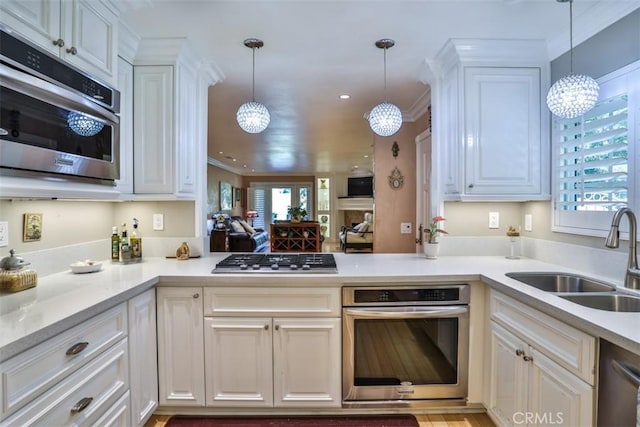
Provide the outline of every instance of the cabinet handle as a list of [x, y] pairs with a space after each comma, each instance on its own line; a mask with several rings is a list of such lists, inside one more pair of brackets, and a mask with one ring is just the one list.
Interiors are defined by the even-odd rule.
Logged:
[[275, 325], [275, 330], [279, 330], [280, 328], [280, 326], [279, 325]]
[[520, 349], [516, 349], [515, 353], [517, 357], [518, 356], [523, 356], [525, 354], [524, 350]]
[[529, 356], [525, 356], [527, 355], [523, 356], [523, 360], [526, 362], [533, 361], [533, 357]]
[[474, 188], [474, 184], [470, 184], [469, 183], [468, 188]]
[[66, 354], [67, 356], [71, 356], [79, 354], [81, 352], [86, 349], [86, 347], [90, 344], [87, 342], [80, 342], [73, 345], [68, 349], [67, 348]]
[[269, 325], [264, 325], [264, 330], [268, 330], [269, 329]]
[[71, 48], [65, 50], [68, 51], [66, 52], [72, 54], [70, 55], [75, 55], [77, 54], [77, 50], [76, 48], [72, 46]]
[[70, 410], [71, 414], [76, 414], [81, 412], [88, 407], [91, 403], [93, 399], [93, 397], [86, 397], [84, 398], [83, 398], [74, 405]]
[[64, 45], [65, 44], [63, 39], [59, 38], [57, 40], [53, 40], [52, 42], [54, 46], [56, 46], [63, 47]]
[[195, 293], [193, 296], [194, 299], [198, 299], [199, 297], [199, 293]]

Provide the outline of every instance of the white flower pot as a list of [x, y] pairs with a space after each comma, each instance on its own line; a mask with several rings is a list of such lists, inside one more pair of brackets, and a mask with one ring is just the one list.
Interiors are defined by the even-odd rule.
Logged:
[[439, 243], [426, 243], [423, 245], [425, 256], [428, 259], [437, 259], [439, 254]]

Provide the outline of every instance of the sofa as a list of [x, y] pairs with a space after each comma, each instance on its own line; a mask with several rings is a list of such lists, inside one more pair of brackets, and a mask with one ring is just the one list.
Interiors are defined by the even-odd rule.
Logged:
[[349, 249], [358, 250], [367, 250], [373, 252], [374, 223], [373, 221], [373, 213], [368, 212], [364, 214], [364, 221], [354, 227], [349, 227], [343, 226], [339, 234], [340, 244], [340, 249], [346, 253]]
[[260, 228], [253, 228], [240, 217], [233, 216], [229, 222], [228, 235], [228, 248], [229, 252], [262, 252], [266, 251], [270, 243], [268, 232]]

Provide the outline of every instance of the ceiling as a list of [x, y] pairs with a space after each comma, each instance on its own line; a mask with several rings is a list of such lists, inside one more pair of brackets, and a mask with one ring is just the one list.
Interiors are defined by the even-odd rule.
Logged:
[[[551, 0], [301, 0], [295, 1], [273, 0], [252, 1], [238, 0], [147, 0], [142, 6], [126, 12], [122, 20], [142, 37], [186, 37], [191, 40], [196, 51], [220, 73], [222, 80], [209, 89], [209, 132], [208, 155], [212, 162], [243, 175], [371, 172], [374, 135], [363, 116], [384, 99], [384, 52], [373, 44], [380, 38], [393, 38], [397, 44], [387, 52], [387, 98], [402, 110], [405, 121], [414, 121], [427, 105], [429, 87], [423, 82], [430, 62], [449, 38], [546, 39], [550, 46], [550, 58], [568, 50], [568, 5]], [[241, 130], [234, 119], [238, 107], [252, 98], [252, 51], [242, 44], [249, 36], [264, 40], [264, 47], [255, 52], [255, 98], [269, 109], [272, 122], [262, 134], [248, 134]], [[574, 0], [574, 44], [580, 41], [580, 22], [590, 15], [599, 14], [615, 0]], [[351, 99], [341, 100], [340, 94], [349, 94]], [[552, 53], [554, 41], [558, 51]]]

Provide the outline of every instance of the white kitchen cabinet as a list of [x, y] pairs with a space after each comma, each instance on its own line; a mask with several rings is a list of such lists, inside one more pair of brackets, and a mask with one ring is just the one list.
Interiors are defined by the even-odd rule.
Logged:
[[160, 405], [179, 406], [204, 406], [205, 402], [204, 371], [204, 344], [203, 340], [204, 326], [202, 295], [202, 288], [194, 287], [159, 287], [157, 291], [158, 372], [159, 400]]
[[[502, 425], [592, 425], [594, 418], [594, 405], [595, 339], [560, 322], [495, 292], [491, 294], [491, 331], [488, 412]], [[554, 351], [549, 350], [551, 346], [555, 347]]]
[[332, 318], [264, 318], [206, 317], [205, 322], [205, 346], [207, 406], [278, 407], [340, 407], [340, 338], [340, 319]]
[[94, 0], [3, 0], [0, 4], [2, 12], [2, 22], [51, 53], [112, 85], [116, 85], [117, 67], [118, 16], [115, 9], [108, 1]]
[[207, 406], [218, 407], [341, 407], [341, 347], [340, 288], [274, 288], [230, 287], [226, 288], [204, 288], [206, 382]]
[[199, 153], [206, 151], [206, 121], [200, 119], [207, 110], [206, 98], [199, 95], [199, 90], [203, 90], [214, 81], [201, 80], [200, 63], [183, 40], [163, 39], [142, 39], [134, 64], [134, 193], [139, 194], [161, 194], [190, 199], [196, 198], [206, 176], [206, 162], [199, 157]]
[[433, 67], [436, 76], [432, 84], [437, 86], [432, 103], [435, 113], [434, 138], [442, 142], [433, 150], [432, 165], [441, 200], [500, 201], [543, 200], [549, 198], [550, 191], [548, 174], [549, 162], [548, 114], [542, 101], [549, 81], [548, 61], [546, 57], [546, 46], [539, 41], [495, 40], [469, 40], [460, 39], [449, 41], [438, 55]]
[[133, 426], [143, 426], [158, 405], [158, 380], [157, 357], [156, 322], [156, 306], [155, 289], [151, 289], [128, 301], [129, 337], [130, 384], [131, 406], [131, 421], [125, 424]]
[[132, 194], [134, 190], [133, 175], [134, 171], [133, 166], [134, 159], [133, 154], [133, 66], [123, 58], [118, 57], [118, 89], [120, 92], [120, 133], [119, 156], [120, 177], [116, 182], [117, 190], [124, 194]]

